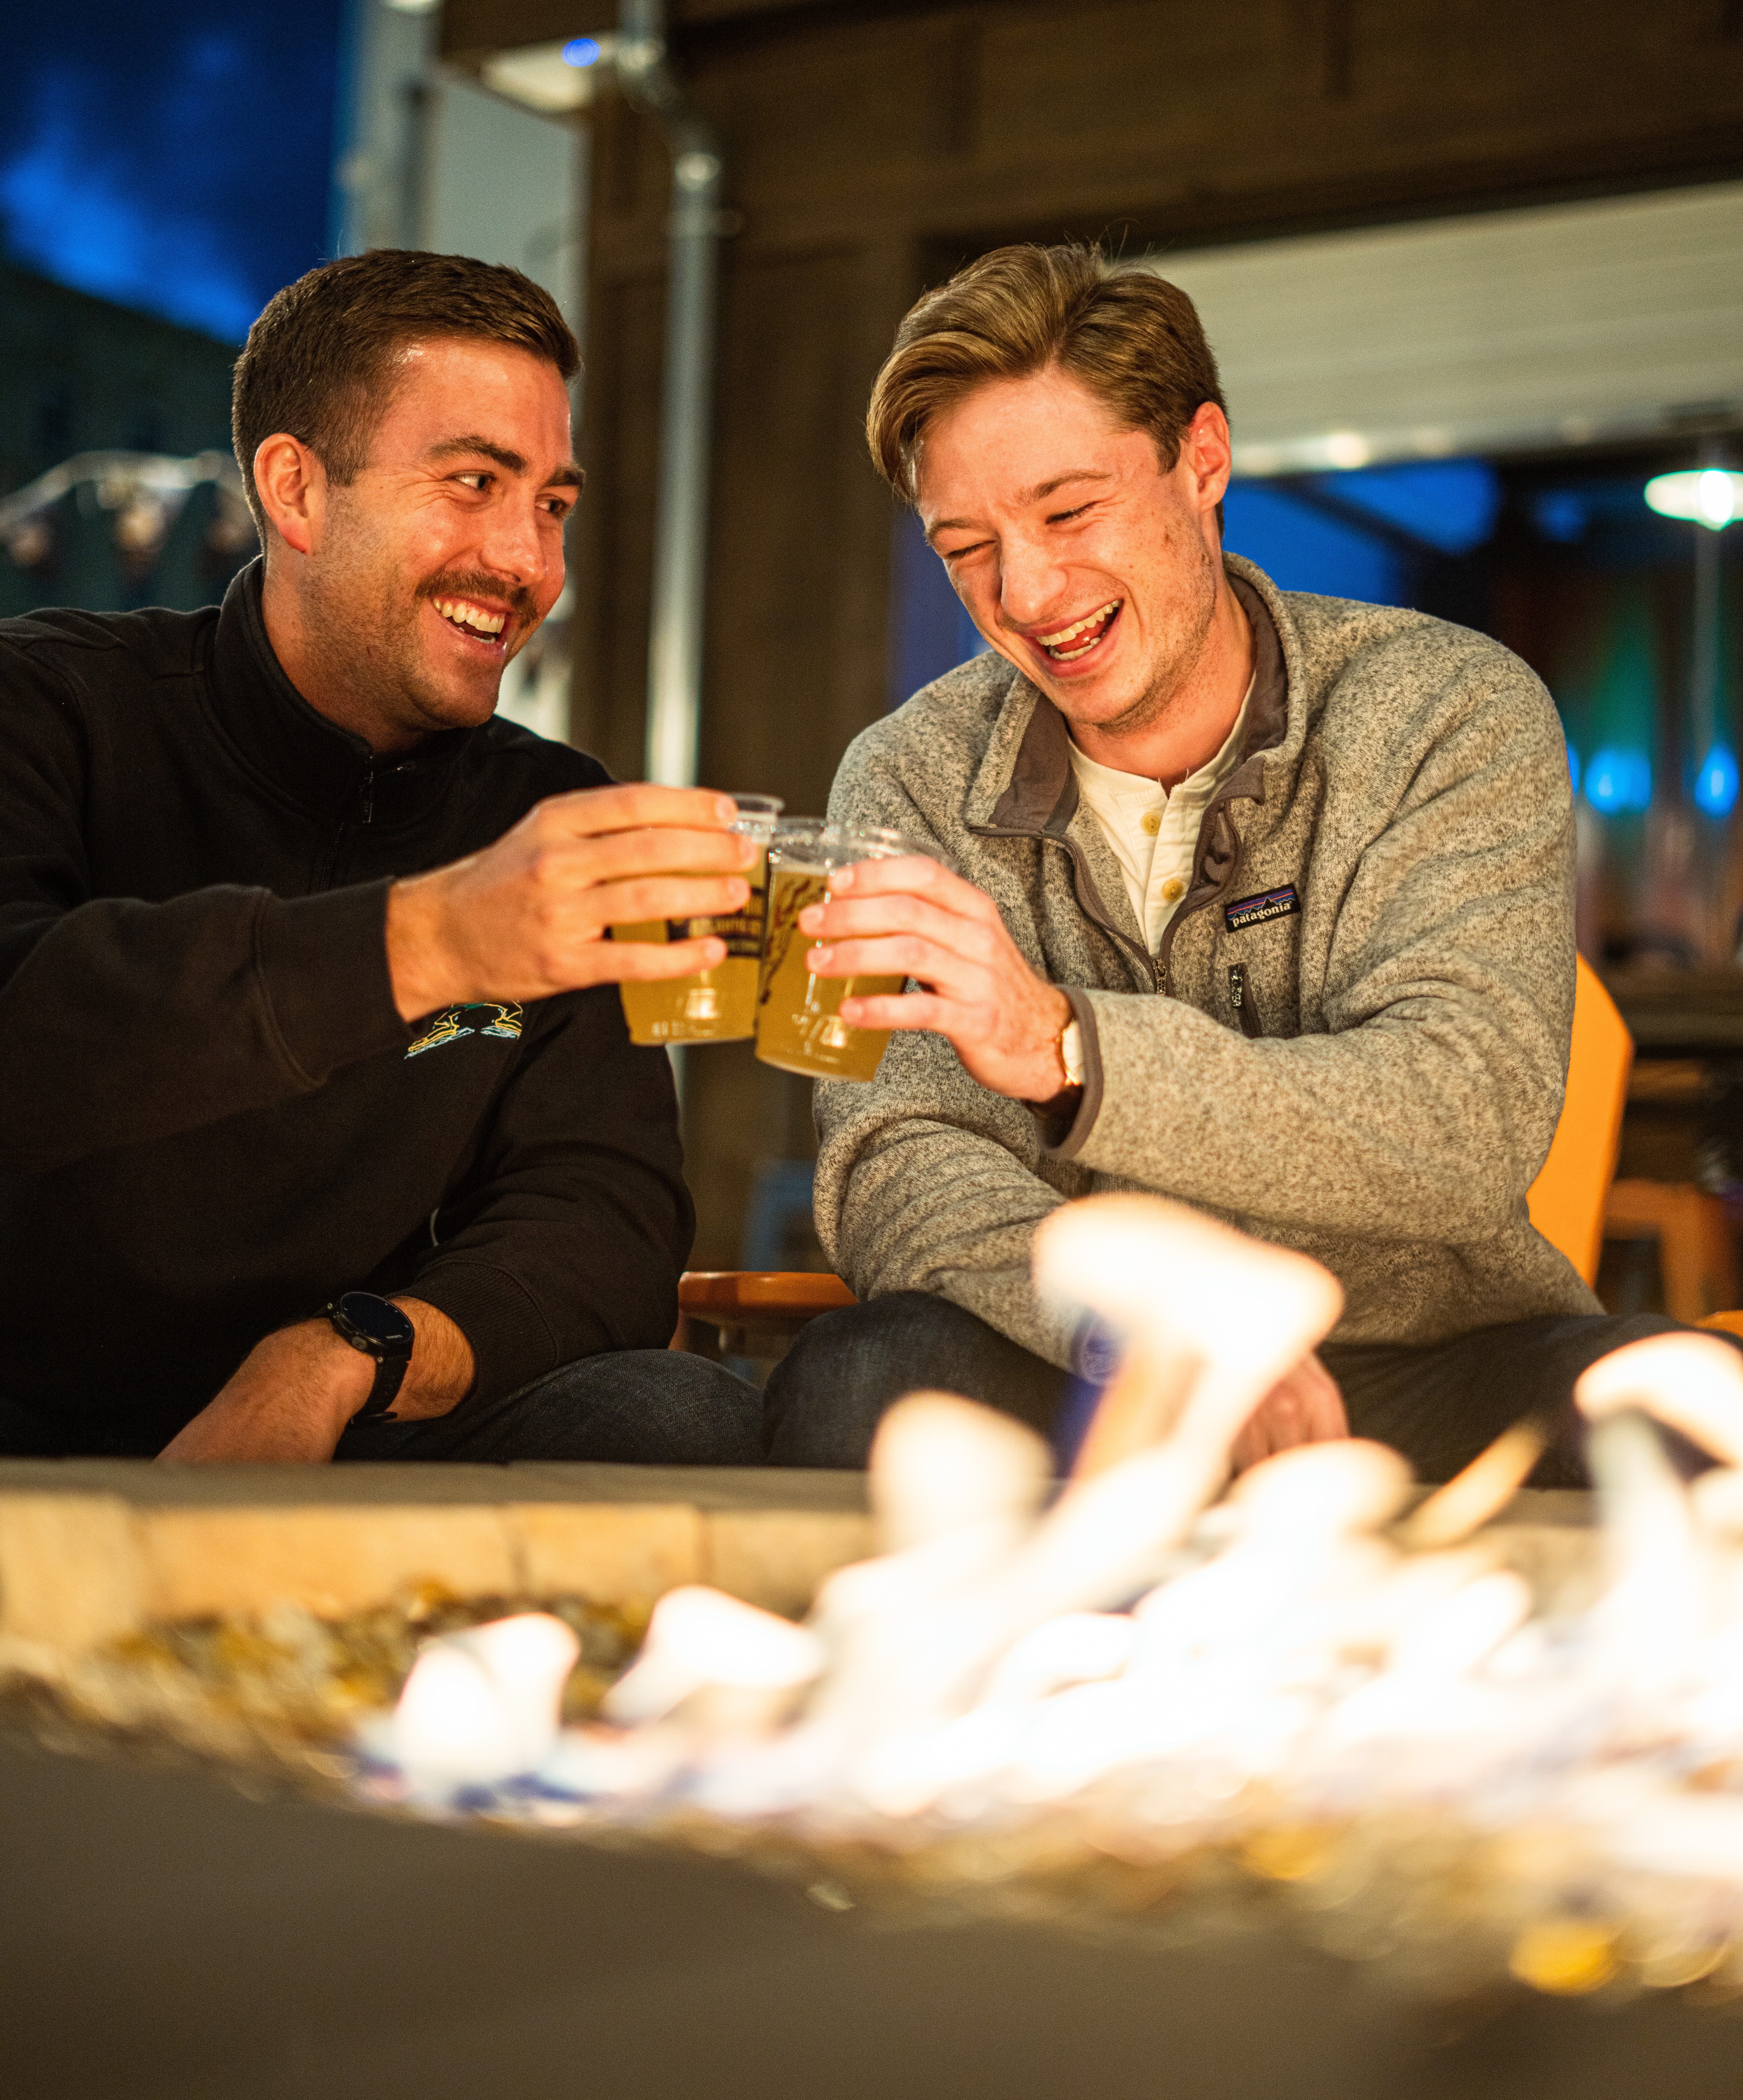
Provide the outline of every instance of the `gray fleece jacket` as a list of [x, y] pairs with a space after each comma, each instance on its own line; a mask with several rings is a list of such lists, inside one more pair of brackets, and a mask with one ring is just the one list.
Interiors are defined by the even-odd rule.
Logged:
[[1225, 564], [1255, 633], [1255, 685], [1243, 756], [1205, 810], [1189, 890], [1151, 958], [1101, 826], [1079, 801], [1063, 720], [1036, 687], [995, 654], [960, 665], [858, 737], [842, 761], [829, 805], [836, 823], [894, 826], [938, 844], [993, 899], [1030, 965], [1067, 992], [1080, 1022], [1088, 1069], [1081, 1107], [1068, 1129], [1044, 1130], [1024, 1107], [980, 1088], [937, 1035], [895, 1035], [875, 1083], [819, 1084], [817, 1219], [824, 1250], [861, 1299], [911, 1288], [945, 1296], [1056, 1364], [1070, 1361], [1070, 1325], [1035, 1300], [1028, 1277], [1030, 1234], [1056, 1204], [1099, 1189], [1151, 1189], [1324, 1262], [1348, 1293], [1338, 1341], [1425, 1343], [1524, 1317], [1600, 1310], [1578, 1272], [1529, 1225], [1525, 1195], [1547, 1154], [1562, 1103], [1574, 990], [1573, 814], [1564, 743], [1551, 699], [1530, 670], [1492, 639], [1412, 612], [1277, 590], [1254, 565], [1231, 555]]

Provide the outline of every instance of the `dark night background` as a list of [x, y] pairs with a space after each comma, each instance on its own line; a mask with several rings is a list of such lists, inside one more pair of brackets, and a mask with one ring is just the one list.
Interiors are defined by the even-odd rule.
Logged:
[[152, 9], [100, 0], [55, 9], [39, 3], [11, 18], [8, 86], [0, 122], [0, 213], [7, 260], [28, 271], [236, 344], [271, 293], [321, 258], [326, 249], [342, 14], [341, 0], [175, 0]]

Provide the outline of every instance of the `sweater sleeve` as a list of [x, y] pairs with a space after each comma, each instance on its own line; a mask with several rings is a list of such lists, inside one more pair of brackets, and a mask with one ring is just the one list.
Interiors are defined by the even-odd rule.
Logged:
[[1179, 1001], [1092, 990], [1079, 996], [1094, 1013], [1100, 1092], [1061, 1143], [1060, 1157], [1267, 1223], [1375, 1239], [1480, 1241], [1512, 1223], [1548, 1150], [1560, 1114], [1572, 1025], [1573, 825], [1565, 761], [1547, 696], [1518, 670], [1509, 681], [1480, 674], [1455, 697], [1391, 819], [1377, 829], [1324, 925], [1303, 933], [1325, 944], [1323, 1032], [1251, 1040]]
[[478, 1366], [470, 1398], [502, 1396], [576, 1358], [606, 1351], [666, 1347], [677, 1321], [677, 1283], [693, 1238], [694, 1211], [683, 1176], [675, 1092], [665, 1052], [630, 1044], [616, 986], [604, 986], [547, 1003], [488, 1123], [467, 1185], [437, 1214], [434, 1244], [419, 1257], [404, 1290], [443, 1311], [468, 1338]]
[[77, 711], [45, 674], [9, 652], [5, 665], [7, 752], [0, 770], [0, 1171], [48, 1171], [108, 1149], [161, 1138], [316, 1090], [340, 1065], [410, 1039], [392, 1001], [385, 946], [386, 882], [286, 900], [256, 888], [215, 885], [159, 902], [95, 894], [81, 825], [86, 765]]
[[[1072, 1324], [1040, 1304], [1030, 1286], [1030, 1244], [1036, 1224], [1065, 1198], [1042, 1172], [1042, 1132], [1026, 1108], [982, 1088], [968, 1077], [949, 1042], [930, 1031], [894, 1033], [873, 1083], [819, 1082], [814, 1094], [819, 1142], [815, 1188], [816, 1223], [824, 1252], [861, 1299], [907, 1290], [923, 1290], [962, 1306], [1033, 1352], [1062, 1365], [1069, 1363]], [[845, 758], [829, 801], [831, 821], [851, 826], [893, 826], [908, 836], [936, 843], [933, 827], [900, 781], [855, 748]]]

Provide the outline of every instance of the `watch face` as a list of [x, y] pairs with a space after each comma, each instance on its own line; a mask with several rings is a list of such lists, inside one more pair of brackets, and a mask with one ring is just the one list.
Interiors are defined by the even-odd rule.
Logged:
[[337, 1307], [342, 1317], [364, 1336], [391, 1351], [409, 1350], [415, 1339], [415, 1331], [408, 1317], [403, 1310], [386, 1299], [368, 1292], [348, 1292], [339, 1298]]

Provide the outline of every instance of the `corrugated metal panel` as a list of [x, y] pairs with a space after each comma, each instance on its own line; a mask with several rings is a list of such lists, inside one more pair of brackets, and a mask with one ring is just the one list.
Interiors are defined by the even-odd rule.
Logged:
[[1260, 474], [1647, 434], [1688, 422], [1743, 417], [1743, 183], [1582, 204], [1555, 205], [1149, 258], [1197, 302], [1222, 369], [1234, 430], [1238, 472]]

